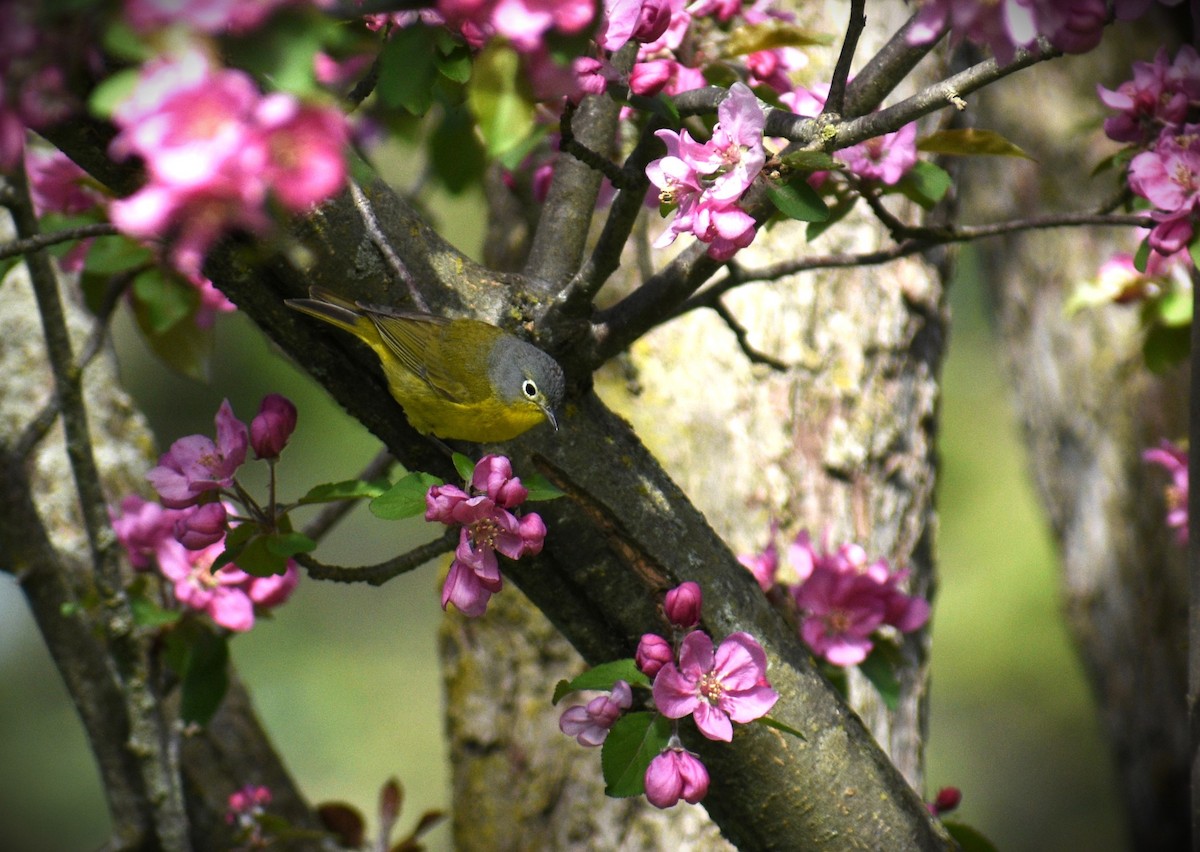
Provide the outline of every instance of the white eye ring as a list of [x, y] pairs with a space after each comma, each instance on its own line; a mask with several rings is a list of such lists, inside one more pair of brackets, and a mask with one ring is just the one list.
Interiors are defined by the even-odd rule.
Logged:
[[538, 390], [536, 384], [530, 379], [526, 379], [522, 385], [522, 390], [526, 397], [532, 400], [536, 398], [538, 394]]

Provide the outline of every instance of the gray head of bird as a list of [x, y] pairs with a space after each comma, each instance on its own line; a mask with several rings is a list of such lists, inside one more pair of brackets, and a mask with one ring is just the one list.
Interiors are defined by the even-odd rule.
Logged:
[[497, 340], [489, 356], [488, 372], [491, 385], [505, 403], [529, 402], [539, 407], [556, 431], [558, 428], [556, 412], [561, 406], [565, 390], [565, 378], [561, 367], [553, 358], [533, 345], [512, 336], [506, 335]]

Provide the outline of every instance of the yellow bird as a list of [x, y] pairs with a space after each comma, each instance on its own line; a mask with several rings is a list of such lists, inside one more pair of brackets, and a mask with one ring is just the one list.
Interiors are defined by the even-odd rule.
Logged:
[[290, 299], [286, 305], [348, 331], [370, 346], [379, 358], [392, 395], [403, 408], [411, 425], [420, 433], [480, 443], [507, 441], [546, 420], [557, 430], [556, 410], [561, 405], [565, 382], [561, 366], [546, 353], [491, 324], [473, 319], [454, 319], [353, 302], [319, 287], [312, 287], [309, 299]]

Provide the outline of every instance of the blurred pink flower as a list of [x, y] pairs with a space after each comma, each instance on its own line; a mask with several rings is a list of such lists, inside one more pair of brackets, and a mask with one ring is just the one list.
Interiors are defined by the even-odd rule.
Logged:
[[628, 682], [618, 680], [614, 684], [610, 694], [599, 696], [585, 705], [576, 705], [568, 708], [560, 715], [559, 726], [561, 731], [568, 736], [575, 737], [581, 746], [594, 747], [602, 745], [612, 727], [622, 712], [632, 705], [632, 693]]

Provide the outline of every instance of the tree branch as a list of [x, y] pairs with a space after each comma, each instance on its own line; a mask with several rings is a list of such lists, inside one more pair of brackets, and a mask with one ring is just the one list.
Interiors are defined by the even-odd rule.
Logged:
[[858, 41], [866, 25], [865, 10], [865, 0], [851, 0], [849, 17], [846, 32], [838, 59], [834, 69], [823, 113], [832, 116], [843, 115], [846, 86]]
[[324, 564], [305, 554], [297, 554], [294, 559], [306, 569], [312, 579], [346, 583], [365, 583], [375, 586], [381, 585], [389, 580], [422, 566], [431, 560], [454, 549], [459, 537], [459, 527], [450, 527], [438, 538], [406, 553], [372, 566], [348, 567]]
[[71, 241], [119, 234], [115, 226], [109, 222], [90, 224], [48, 233], [39, 233], [27, 238], [0, 244], [0, 260], [36, 251], [54, 245]]
[[907, 40], [916, 16], [915, 12], [910, 18], [848, 83], [842, 113], [845, 117], [856, 117], [870, 112], [879, 106], [894, 89], [936, 45], [936, 41], [920, 45], [912, 45]]

